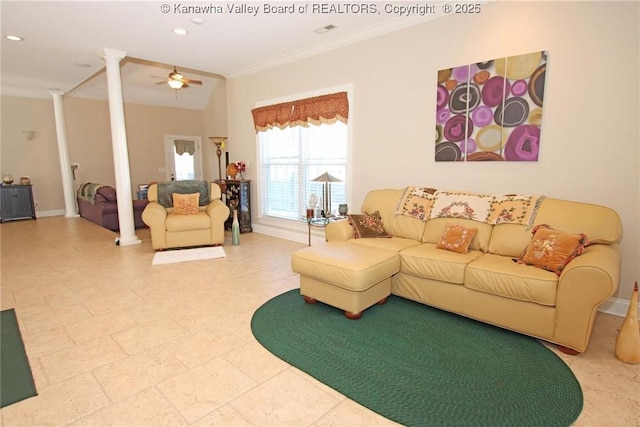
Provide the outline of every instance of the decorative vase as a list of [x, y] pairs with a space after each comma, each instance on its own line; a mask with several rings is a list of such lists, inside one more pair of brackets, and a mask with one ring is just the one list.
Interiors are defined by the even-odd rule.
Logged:
[[339, 204], [338, 211], [341, 216], [346, 216], [348, 211], [348, 205], [346, 204]]
[[238, 218], [237, 213], [237, 209], [233, 210], [232, 232], [232, 245], [239, 245], [240, 243], [240, 230]]
[[623, 362], [630, 364], [640, 364], [640, 329], [638, 315], [638, 283], [635, 282], [628, 311], [622, 325], [616, 342], [615, 353], [616, 357]]

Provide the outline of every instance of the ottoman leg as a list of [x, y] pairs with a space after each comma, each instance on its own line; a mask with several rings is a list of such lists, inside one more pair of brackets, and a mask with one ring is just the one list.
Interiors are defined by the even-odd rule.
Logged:
[[388, 297], [386, 297], [377, 302], [377, 305], [384, 305], [387, 301]]
[[304, 301], [309, 304], [315, 304], [318, 302], [315, 299], [305, 295], [303, 295]]
[[344, 313], [347, 318], [352, 320], [356, 320], [362, 317], [362, 312], [356, 313], [345, 311]]

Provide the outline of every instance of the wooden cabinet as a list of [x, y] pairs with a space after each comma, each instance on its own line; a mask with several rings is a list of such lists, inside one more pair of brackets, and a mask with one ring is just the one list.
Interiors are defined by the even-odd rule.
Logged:
[[36, 219], [32, 189], [32, 185], [0, 185], [0, 222], [22, 219]]
[[222, 192], [223, 200], [230, 209], [230, 213], [229, 217], [225, 223], [225, 229], [231, 230], [233, 218], [232, 210], [238, 208], [238, 219], [241, 233], [252, 232], [251, 215], [250, 186], [251, 180], [233, 180], [226, 179], [214, 181], [220, 185]]

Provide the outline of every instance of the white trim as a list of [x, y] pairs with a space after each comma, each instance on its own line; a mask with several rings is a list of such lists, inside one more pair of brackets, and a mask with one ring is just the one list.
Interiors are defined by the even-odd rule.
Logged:
[[[353, 32], [337, 39], [307, 47], [248, 67], [235, 70], [224, 76], [228, 79], [235, 79], [279, 66], [330, 51], [362, 41], [432, 20], [444, 15], [440, 12], [440, 8], [436, 8], [438, 13], [421, 16], [417, 15], [410, 17], [405, 16], [373, 25]], [[488, 0], [479, 0], [480, 3], [484, 3]], [[453, 0], [446, 0], [449, 2]]]
[[[354, 129], [353, 123], [354, 117], [353, 101], [354, 83], [347, 83], [339, 85], [281, 97], [258, 101], [255, 102], [255, 108], [281, 103], [287, 102], [340, 92], [347, 92], [348, 101], [350, 107], [347, 128], [347, 157], [345, 183], [346, 187], [345, 200], [348, 205], [351, 205], [351, 197], [353, 184], [352, 177]], [[258, 208], [254, 210], [256, 217], [260, 220], [266, 218], [262, 215], [260, 195], [260, 181], [261, 177], [260, 162], [260, 157], [259, 136], [257, 132], [255, 136], [256, 152], [256, 175], [254, 191], [255, 199], [253, 205]], [[296, 239], [289, 239], [296, 241]]]
[[[57, 210], [36, 211], [36, 216], [37, 218], [46, 217], [60, 216], [64, 216], [66, 211], [63, 209], [55, 209]], [[76, 216], [79, 217], [79, 215]]]
[[[625, 317], [628, 312], [630, 304], [630, 300], [623, 299], [619, 298], [611, 297], [600, 306], [599, 311], [602, 312], [620, 317]], [[638, 306], [638, 311], [640, 311], [640, 303]]]
[[21, 98], [25, 98], [42, 99], [51, 101], [50, 91], [46, 90], [40, 91], [33, 91], [16, 88], [4, 88], [0, 90], [0, 96], [17, 97]]

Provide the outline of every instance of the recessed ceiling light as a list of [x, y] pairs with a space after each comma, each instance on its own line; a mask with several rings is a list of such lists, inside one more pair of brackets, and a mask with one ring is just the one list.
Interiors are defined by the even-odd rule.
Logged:
[[6, 35], [5, 38], [12, 41], [22, 41], [24, 40], [21, 36], [15, 35]]
[[184, 35], [188, 34], [188, 31], [184, 29], [178, 28], [174, 28], [176, 29], [173, 29], [174, 34], [179, 35]]
[[334, 26], [336, 25], [330, 24], [323, 27], [319, 28], [313, 31], [319, 34], [322, 34], [334, 29], [338, 27]]
[[204, 24], [206, 21], [204, 19], [197, 17], [196, 18], [192, 18], [191, 21], [193, 24], [200, 25]]
[[91, 66], [90, 64], [84, 63], [74, 63], [73, 65], [77, 67], [84, 68], [90, 68]]

